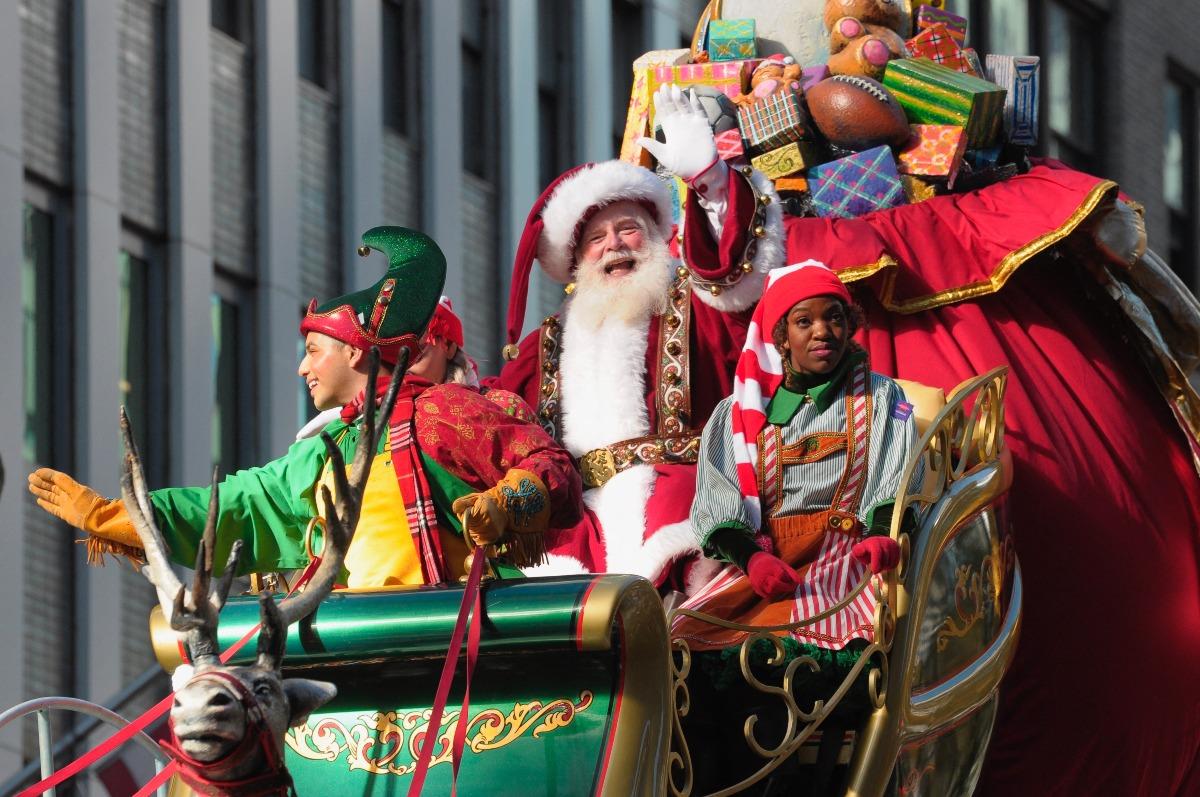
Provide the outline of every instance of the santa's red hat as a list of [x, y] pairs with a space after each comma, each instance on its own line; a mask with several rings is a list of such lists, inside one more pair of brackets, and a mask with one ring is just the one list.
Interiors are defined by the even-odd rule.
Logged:
[[647, 209], [658, 233], [665, 242], [671, 238], [673, 223], [671, 193], [665, 182], [649, 170], [616, 159], [572, 168], [555, 179], [538, 198], [530, 212], [515, 255], [508, 313], [506, 359], [516, 357], [516, 345], [523, 327], [529, 280], [535, 257], [548, 277], [560, 284], [570, 282], [575, 263], [575, 251], [582, 228], [595, 213], [614, 202], [626, 200], [640, 203]]

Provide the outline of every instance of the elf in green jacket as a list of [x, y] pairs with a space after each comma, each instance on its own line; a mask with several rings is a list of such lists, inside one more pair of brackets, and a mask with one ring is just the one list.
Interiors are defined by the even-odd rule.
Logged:
[[[345, 561], [350, 588], [443, 583], [461, 575], [467, 550], [459, 517], [466, 517], [466, 530], [477, 544], [504, 543], [513, 564], [522, 565], [542, 557], [541, 531], [576, 523], [580, 510], [581, 483], [569, 455], [538, 426], [513, 417], [475, 391], [456, 384], [439, 384], [409, 373], [404, 379], [365, 488], [359, 526]], [[318, 305], [314, 298], [302, 323], [306, 352], [299, 369], [319, 410], [342, 406], [341, 417], [325, 427], [349, 463], [358, 438], [357, 420], [365, 400], [379, 401], [393, 366], [416, 359], [445, 281], [445, 258], [433, 240], [418, 231], [381, 226], [364, 233], [360, 255], [380, 250], [391, 262], [385, 277], [371, 287]], [[322, 516], [319, 485], [334, 486], [323, 442], [315, 437], [297, 441], [282, 458], [226, 476], [220, 486], [216, 561], [223, 562], [234, 539], [243, 541], [242, 572], [269, 572], [299, 568], [307, 564], [306, 533], [312, 519]], [[106, 552], [140, 554], [138, 540], [121, 501], [107, 499], [61, 472], [43, 468], [29, 475], [29, 487], [42, 508], [88, 534], [89, 559]], [[160, 489], [150, 493], [159, 525], [177, 563], [192, 565], [207, 512], [210, 487]], [[367, 385], [368, 350], [378, 346], [384, 370], [377, 385]]]

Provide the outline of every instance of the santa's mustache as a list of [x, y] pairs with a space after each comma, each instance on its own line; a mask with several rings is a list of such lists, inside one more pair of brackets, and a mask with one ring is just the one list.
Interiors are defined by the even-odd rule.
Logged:
[[610, 266], [622, 263], [632, 263], [635, 269], [641, 263], [641, 258], [638, 253], [629, 250], [621, 251], [617, 251], [609, 252], [592, 261], [587, 262], [583, 264], [586, 269], [593, 271], [602, 271]]

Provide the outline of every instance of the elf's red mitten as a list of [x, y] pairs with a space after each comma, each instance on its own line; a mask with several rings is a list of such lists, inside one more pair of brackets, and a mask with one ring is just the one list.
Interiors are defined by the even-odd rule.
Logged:
[[896, 567], [900, 559], [900, 549], [898, 543], [892, 538], [885, 536], [871, 536], [859, 542], [853, 546], [851, 553], [858, 561], [865, 565], [876, 575]]
[[777, 600], [793, 596], [799, 583], [799, 578], [795, 570], [778, 557], [765, 552], [759, 552], [752, 555], [747, 563], [746, 571], [752, 587], [760, 597], [770, 600]]

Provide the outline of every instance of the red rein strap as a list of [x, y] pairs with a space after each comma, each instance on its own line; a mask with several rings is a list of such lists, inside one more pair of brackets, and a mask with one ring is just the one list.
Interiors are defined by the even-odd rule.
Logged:
[[[94, 748], [43, 780], [18, 793], [16, 797], [36, 797], [89, 767], [132, 738], [169, 710], [173, 700], [172, 693]], [[151, 793], [178, 769], [177, 761], [172, 759], [154, 779], [134, 796], [143, 797]], [[220, 655], [220, 662], [225, 663], [256, 635], [262, 625], [258, 624]], [[288, 593], [289, 596], [311, 579], [321, 560], [315, 556]]]
[[453, 772], [451, 794], [455, 794], [455, 786], [466, 729], [471, 677], [478, 654], [481, 620], [479, 588], [486, 560], [482, 550], [476, 549], [457, 618], [436, 692], [429, 721], [407, 797], [418, 797], [421, 793], [441, 726], [443, 714], [466, 630], [473, 612], [476, 621], [471, 623], [467, 652], [466, 682], [463, 702], [454, 736], [452, 750]]

